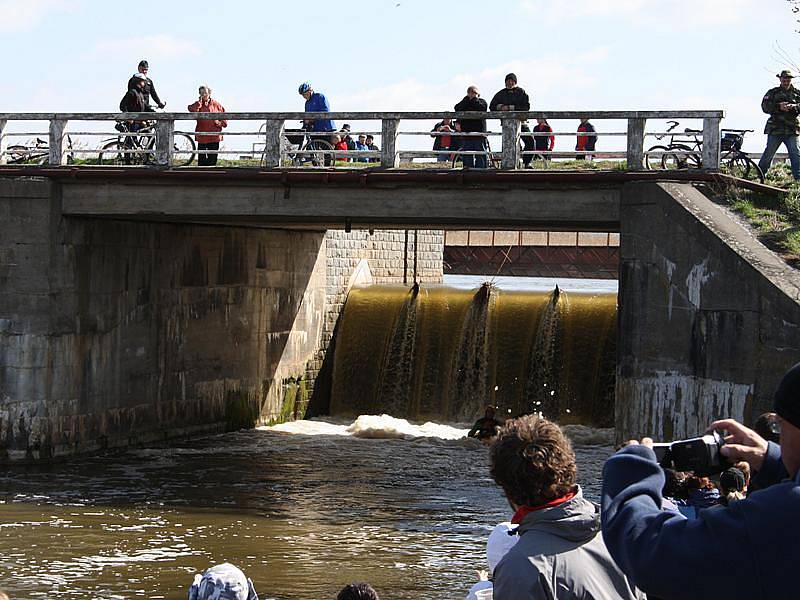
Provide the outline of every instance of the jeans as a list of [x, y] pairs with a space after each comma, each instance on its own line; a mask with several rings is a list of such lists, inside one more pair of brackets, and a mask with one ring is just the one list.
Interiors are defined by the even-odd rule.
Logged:
[[786, 146], [790, 159], [792, 175], [795, 180], [800, 180], [800, 152], [798, 149], [798, 135], [778, 135], [768, 134], [768, 139], [766, 147], [759, 162], [759, 166], [764, 174], [767, 172], [771, 166], [774, 155], [781, 144]]
[[198, 166], [216, 166], [218, 154], [205, 152], [203, 150], [219, 150], [219, 142], [215, 142], [211, 143], [198, 143]]
[[[462, 160], [464, 167], [471, 168], [487, 168], [487, 158], [485, 154], [479, 155], [462, 155]], [[482, 137], [477, 138], [465, 137], [462, 148], [461, 149], [465, 151], [485, 151], [484, 138]]]

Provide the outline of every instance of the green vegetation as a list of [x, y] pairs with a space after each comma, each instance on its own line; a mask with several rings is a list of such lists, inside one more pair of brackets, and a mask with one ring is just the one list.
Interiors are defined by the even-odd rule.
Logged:
[[731, 186], [714, 190], [717, 199], [742, 216], [761, 242], [783, 257], [791, 265], [800, 269], [800, 184], [792, 179], [791, 173], [786, 165], [777, 165], [767, 173], [765, 183], [786, 190], [781, 194], [768, 194]]

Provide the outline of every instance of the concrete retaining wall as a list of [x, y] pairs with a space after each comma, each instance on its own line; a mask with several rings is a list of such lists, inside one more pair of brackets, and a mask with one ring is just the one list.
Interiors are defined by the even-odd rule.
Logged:
[[[44, 179], [0, 179], [0, 460], [39, 459], [180, 436], [238, 428], [301, 416], [348, 288], [355, 283], [413, 281], [414, 233], [388, 231], [313, 231], [78, 218], [61, 215], [61, 185]], [[420, 231], [417, 276], [424, 281], [441, 281], [441, 233]]]
[[800, 360], [800, 282], [797, 272], [769, 251], [722, 209], [689, 184], [628, 183], [623, 189], [621, 212], [621, 254], [619, 296], [619, 333], [616, 413], [617, 435], [620, 440], [650, 435], [667, 440], [700, 434], [714, 418], [730, 416], [749, 422], [771, 407], [774, 390], [785, 369]]

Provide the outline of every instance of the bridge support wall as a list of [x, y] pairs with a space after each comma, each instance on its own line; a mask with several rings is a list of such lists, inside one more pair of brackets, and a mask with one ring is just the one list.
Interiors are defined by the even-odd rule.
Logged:
[[[63, 217], [60, 184], [45, 179], [0, 179], [0, 460], [39, 459], [242, 427], [301, 416], [331, 330], [349, 285], [364, 280], [403, 282], [406, 239], [403, 232], [330, 232]], [[420, 277], [435, 278], [435, 234], [427, 257], [417, 256]]]
[[785, 370], [800, 359], [800, 280], [796, 271], [766, 249], [722, 209], [689, 184], [628, 183], [623, 188], [621, 212], [621, 247], [619, 297], [619, 333], [616, 414], [617, 436], [621, 440], [649, 435], [666, 440], [701, 434], [713, 419], [730, 416], [750, 423], [761, 413], [771, 409], [773, 391]]

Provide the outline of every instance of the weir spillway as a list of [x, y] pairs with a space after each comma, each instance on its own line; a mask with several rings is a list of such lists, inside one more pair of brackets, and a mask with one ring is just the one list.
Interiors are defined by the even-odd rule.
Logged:
[[509, 291], [486, 284], [477, 289], [461, 289], [443, 286], [401, 287], [380, 286], [352, 290], [345, 305], [335, 343], [330, 411], [333, 415], [386, 414], [417, 420], [469, 422], [481, 414], [486, 404], [496, 406], [504, 417], [537, 412], [563, 423], [580, 423], [608, 427], [614, 425], [614, 382], [616, 355], [616, 294], [607, 292]]

